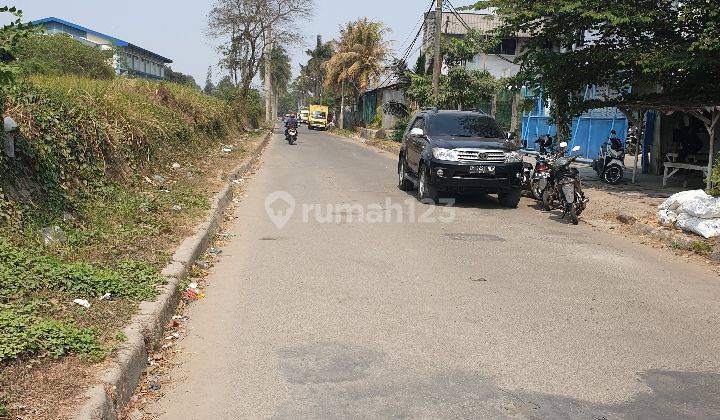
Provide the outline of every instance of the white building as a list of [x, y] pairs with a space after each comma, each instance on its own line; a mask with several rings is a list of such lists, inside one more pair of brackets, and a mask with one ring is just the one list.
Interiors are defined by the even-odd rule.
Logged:
[[94, 46], [106, 50], [114, 50], [113, 65], [118, 75], [126, 74], [153, 79], [165, 79], [165, 65], [172, 63], [172, 60], [128, 42], [55, 17], [50, 17], [32, 22], [35, 25], [42, 25], [46, 34], [66, 34], [87, 45]]
[[[529, 37], [523, 34], [518, 34], [518, 36], [502, 40], [493, 52], [478, 54], [475, 59], [467, 64], [467, 68], [473, 70], [485, 70], [497, 78], [516, 76], [520, 67], [512, 62], [519, 53]], [[473, 30], [482, 35], [491, 36], [492, 31], [500, 25], [500, 20], [496, 15], [487, 11], [480, 11], [476, 12], [466, 12], [454, 14], [449, 12], [442, 12], [442, 31], [445, 37], [463, 38], [468, 35], [469, 30]], [[432, 51], [435, 33], [436, 12], [432, 11], [425, 14], [422, 51], [427, 53]], [[428, 54], [428, 63], [431, 58]]]

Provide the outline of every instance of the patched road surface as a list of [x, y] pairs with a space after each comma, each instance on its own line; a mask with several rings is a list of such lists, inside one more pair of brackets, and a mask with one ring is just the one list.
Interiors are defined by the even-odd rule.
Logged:
[[247, 184], [247, 196], [237, 208], [232, 241], [226, 248], [208, 281], [207, 298], [190, 306], [188, 332], [179, 342], [178, 362], [158, 404], [146, 408], [146, 415], [165, 419], [326, 418], [554, 418], [588, 419], [643, 418], [720, 418], [720, 280], [707, 267], [697, 266], [628, 239], [561, 222], [556, 215], [541, 212], [526, 198], [517, 210], [500, 209], [495, 198], [465, 198], [453, 209], [416, 204], [414, 196], [396, 189], [396, 158], [338, 137], [303, 129], [295, 147], [275, 136], [264, 155], [262, 167]]

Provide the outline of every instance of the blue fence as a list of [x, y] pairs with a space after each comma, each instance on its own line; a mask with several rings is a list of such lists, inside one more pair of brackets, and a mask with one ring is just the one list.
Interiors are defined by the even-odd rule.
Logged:
[[[573, 119], [572, 128], [572, 138], [568, 147], [580, 146], [580, 153], [584, 158], [592, 159], [597, 156], [601, 145], [608, 140], [612, 130], [616, 130], [618, 136], [624, 143], [627, 137], [628, 121], [622, 113], [615, 108], [604, 108], [590, 111], [579, 118]], [[527, 113], [522, 117], [521, 136], [523, 144], [527, 150], [535, 150], [536, 146], [534, 142], [540, 137], [549, 134], [553, 136], [557, 134], [556, 127], [551, 123], [542, 97], [536, 97], [536, 108], [531, 113]], [[589, 95], [595, 95], [593, 90]]]

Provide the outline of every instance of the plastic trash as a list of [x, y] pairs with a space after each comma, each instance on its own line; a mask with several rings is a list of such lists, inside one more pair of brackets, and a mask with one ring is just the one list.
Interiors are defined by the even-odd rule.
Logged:
[[175, 205], [173, 205], [172, 210], [178, 212], [182, 210], [182, 206], [181, 206], [177, 204]]
[[41, 241], [46, 245], [62, 244], [67, 242], [67, 236], [63, 230], [58, 226], [53, 226], [51, 227], [47, 227], [40, 229], [39, 233]]
[[105, 300], [109, 301], [112, 300], [111, 293], [107, 293], [105, 294], [98, 299], [100, 300]]
[[233, 151], [233, 149], [229, 147], [226, 147], [222, 149], [222, 152], [229, 153]]
[[72, 302], [87, 309], [89, 309], [91, 306], [90, 302], [88, 300], [84, 299], [76, 299]]
[[181, 167], [181, 165], [179, 163], [175, 162], [173, 163], [171, 164], [173, 165], [171, 165], [173, 169], [180, 169]]

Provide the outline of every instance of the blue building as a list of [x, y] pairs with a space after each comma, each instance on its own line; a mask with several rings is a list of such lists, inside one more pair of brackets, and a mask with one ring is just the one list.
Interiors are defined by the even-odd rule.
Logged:
[[171, 60], [139, 46], [111, 36], [55, 17], [51, 17], [31, 22], [35, 25], [41, 25], [46, 34], [66, 34], [87, 45], [96, 47], [105, 50], [114, 50], [112, 66], [120, 76], [125, 74], [154, 79], [165, 79], [165, 65], [173, 62]]

